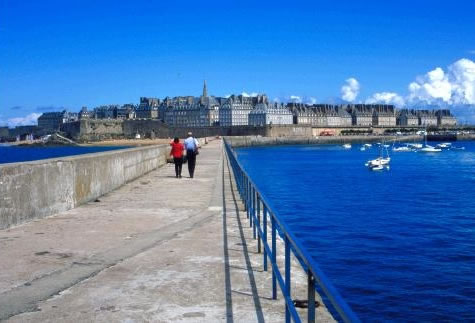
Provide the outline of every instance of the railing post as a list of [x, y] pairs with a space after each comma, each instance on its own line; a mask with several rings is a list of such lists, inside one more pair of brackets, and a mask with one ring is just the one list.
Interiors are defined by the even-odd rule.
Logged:
[[243, 193], [243, 179], [244, 179], [243, 175], [243, 171], [240, 169], [239, 168], [239, 173], [240, 177], [239, 175], [240, 191], [240, 195], [242, 199]]
[[246, 203], [247, 208], [246, 206], [247, 211], [246, 213], [248, 219], [250, 216], [250, 187], [249, 178], [246, 178], [247, 183], [246, 187], [247, 186]]
[[308, 302], [307, 321], [310, 323], [314, 323], [315, 321], [315, 280], [310, 270], [309, 269], [307, 274], [308, 282]]
[[253, 195], [253, 211], [252, 215], [253, 219], [252, 225], [253, 231], [253, 239], [256, 239], [256, 198], [257, 192], [256, 194], [256, 189], [254, 186]]
[[[290, 269], [291, 271], [290, 262], [290, 243], [287, 236], [285, 235], [284, 239], [285, 243], [285, 295], [289, 297], [291, 297], [291, 275]], [[285, 319], [286, 323], [290, 323], [290, 319], [291, 319], [289, 307], [286, 302], [286, 304]]]
[[[263, 202], [263, 235], [264, 245], [267, 245], [267, 208], [265, 204]], [[266, 248], [264, 248], [263, 259], [264, 267], [264, 271], [267, 271], [267, 252]]]
[[250, 206], [250, 227], [254, 226], [253, 225], [253, 221], [254, 207], [254, 187], [251, 185]]
[[260, 234], [261, 222], [260, 207], [260, 198], [258, 192], [257, 195], [257, 224], [258, 246], [258, 253], [261, 253], [261, 240], [262, 238]]
[[[275, 220], [273, 215], [271, 215], [272, 239], [272, 257], [271, 261], [274, 267], [275, 266], [277, 265], [276, 260], [277, 251], [276, 248], [276, 225]], [[277, 288], [276, 283], [277, 285], [276, 279], [276, 275], [274, 269], [272, 271], [272, 299], [277, 299]]]

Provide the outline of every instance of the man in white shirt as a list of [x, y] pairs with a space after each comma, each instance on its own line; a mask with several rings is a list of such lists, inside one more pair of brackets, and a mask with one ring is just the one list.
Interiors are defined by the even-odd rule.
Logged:
[[194, 178], [194, 173], [196, 162], [196, 156], [198, 153], [198, 149], [200, 148], [199, 143], [192, 135], [192, 132], [188, 132], [188, 138], [185, 139], [184, 144], [186, 152], [188, 167], [190, 178]]

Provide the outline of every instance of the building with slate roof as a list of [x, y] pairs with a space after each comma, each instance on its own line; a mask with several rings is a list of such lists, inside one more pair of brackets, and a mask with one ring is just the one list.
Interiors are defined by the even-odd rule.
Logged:
[[422, 126], [426, 127], [431, 126], [437, 126], [438, 122], [438, 120], [437, 115], [436, 115], [434, 110], [416, 110], [416, 113], [419, 121], [419, 125]]
[[136, 108], [135, 112], [136, 118], [141, 119], [157, 119], [159, 115], [158, 110], [160, 103], [160, 99], [156, 98], [141, 97], [140, 100], [139, 106]]
[[394, 105], [376, 104], [375, 105], [371, 105], [371, 109], [373, 110], [373, 126], [385, 126], [387, 127], [396, 126], [396, 116], [395, 109]]
[[172, 126], [195, 127], [199, 127], [214, 126], [219, 124], [219, 118], [220, 102], [222, 102], [222, 98], [217, 98], [213, 96], [208, 96], [206, 82], [205, 80], [201, 97], [186, 96], [184, 97], [166, 98], [163, 103], [164, 109], [164, 122]]
[[241, 95], [231, 95], [224, 103], [219, 110], [219, 122], [220, 126], [240, 126], [249, 124], [249, 115], [256, 105], [262, 103], [268, 103], [267, 95], [261, 94], [254, 97], [249, 97]]
[[441, 109], [443, 110], [437, 110], [435, 113], [437, 117], [437, 120], [438, 126], [455, 126], [457, 123], [455, 117], [451, 114], [450, 110], [446, 109]]
[[56, 131], [60, 130], [61, 125], [65, 123], [77, 121], [78, 119], [78, 113], [67, 112], [65, 109], [61, 112], [46, 112], [41, 115], [38, 119], [38, 127], [47, 130]]
[[275, 104], [262, 103], [258, 103], [254, 109], [249, 113], [248, 117], [249, 119], [247, 124], [255, 126], [274, 125], [288, 125], [293, 124], [293, 117], [291, 112], [283, 104], [273, 103]]
[[347, 111], [351, 114], [352, 118], [352, 125], [357, 126], [372, 126], [373, 124], [373, 110], [371, 105], [361, 104], [351, 104], [347, 106]]
[[419, 124], [419, 119], [415, 110], [406, 109], [402, 109], [397, 111], [396, 121], [397, 125], [402, 126], [418, 126]]

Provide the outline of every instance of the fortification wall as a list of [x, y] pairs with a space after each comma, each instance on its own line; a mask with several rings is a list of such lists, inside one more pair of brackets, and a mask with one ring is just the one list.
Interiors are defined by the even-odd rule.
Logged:
[[139, 133], [142, 138], [169, 138], [169, 133], [168, 126], [159, 120], [143, 119], [145, 120], [123, 120], [123, 134], [125, 138], [135, 138], [135, 135]]
[[262, 146], [277, 145], [298, 145], [321, 144], [367, 143], [384, 141], [387, 142], [391, 142], [395, 140], [414, 141], [418, 141], [423, 140], [421, 136], [413, 135], [415, 136], [406, 136], [402, 137], [392, 136], [348, 136], [318, 137], [268, 137], [252, 136], [230, 137], [225, 137], [226, 140], [234, 147]]
[[119, 138], [123, 138], [123, 120], [105, 120], [87, 119], [83, 119], [78, 121], [70, 123], [63, 124], [61, 127], [61, 131], [65, 132], [67, 136], [74, 140], [79, 142], [92, 141], [97, 141], [107, 139]]
[[95, 199], [108, 192], [165, 164], [169, 149], [168, 145], [159, 145], [83, 155], [65, 158], [44, 160], [40, 161], [16, 163], [0, 165], [0, 229], [6, 228], [73, 208], [79, 205]]
[[132, 120], [108, 120], [85, 119], [70, 123], [63, 125], [61, 130], [66, 133], [68, 137], [80, 142], [93, 141], [98, 141], [106, 139], [123, 138], [133, 138], [138, 134], [143, 138], [162, 138], [185, 137], [189, 131], [192, 131], [195, 137], [232, 136], [250, 136], [289, 137], [307, 137], [312, 136], [312, 130], [311, 126], [305, 125], [270, 125], [262, 127], [258, 126], [244, 126], [222, 127], [217, 126], [209, 127], [170, 127], [159, 120], [154, 120], [146, 119], [140, 120], [136, 119]]

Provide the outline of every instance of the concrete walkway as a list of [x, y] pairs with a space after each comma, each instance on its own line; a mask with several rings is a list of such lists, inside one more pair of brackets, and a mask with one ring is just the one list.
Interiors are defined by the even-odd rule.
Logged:
[[[189, 179], [185, 163], [182, 179], [175, 179], [173, 165], [168, 165], [150, 173], [93, 202], [75, 209], [0, 232], [0, 320], [11, 322], [69, 322], [78, 321], [110, 322], [114, 321], [139, 322], [147, 321], [154, 322], [212, 322], [216, 321], [239, 322], [278, 322], [283, 320], [284, 308], [281, 294], [278, 300], [271, 300], [271, 274], [262, 270], [262, 255], [255, 252], [256, 247], [245, 215], [242, 211], [227, 163], [223, 158], [221, 141], [214, 141], [204, 147], [199, 155], [194, 179]], [[295, 281], [295, 293], [306, 295], [303, 276]], [[321, 305], [317, 311], [321, 322], [332, 319]]]

